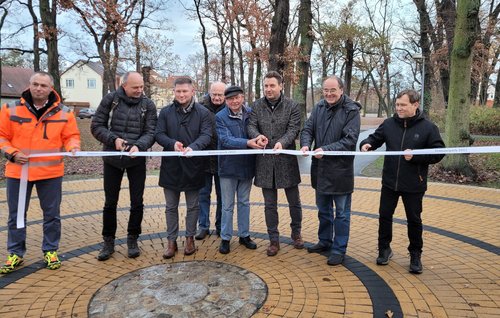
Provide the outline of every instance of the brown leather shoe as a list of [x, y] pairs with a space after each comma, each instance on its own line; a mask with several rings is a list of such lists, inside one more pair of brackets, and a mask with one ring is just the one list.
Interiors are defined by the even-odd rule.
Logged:
[[304, 242], [300, 233], [292, 233], [291, 237], [293, 241], [293, 244], [294, 248], [299, 249], [303, 249], [304, 247]]
[[273, 256], [277, 255], [278, 252], [280, 248], [279, 241], [271, 241], [269, 246], [267, 250], [267, 255], [269, 256]]
[[184, 253], [186, 255], [190, 255], [194, 253], [195, 253], [196, 250], [193, 236], [187, 236], [186, 239]]
[[164, 259], [169, 259], [173, 257], [178, 249], [176, 241], [172, 240], [168, 240], [168, 243], [167, 248], [164, 253], [163, 256]]

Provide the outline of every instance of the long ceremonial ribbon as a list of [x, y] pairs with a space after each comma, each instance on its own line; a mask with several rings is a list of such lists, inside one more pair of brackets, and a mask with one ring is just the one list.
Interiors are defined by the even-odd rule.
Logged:
[[[303, 152], [299, 150], [291, 150], [283, 149], [279, 150], [267, 149], [214, 150], [192, 151], [187, 153], [171, 151], [150, 151], [136, 152], [131, 155], [127, 152], [105, 151], [78, 151], [74, 155], [70, 152], [41, 153], [28, 155], [31, 158], [54, 156], [88, 157], [123, 156], [144, 157], [142, 156], [153, 157], [192, 157], [222, 155], [274, 155], [283, 154], [299, 156], [314, 155], [321, 154], [325, 156], [376, 156], [399, 155], [409, 155], [456, 154], [487, 153], [496, 153], [500, 152], [500, 146], [485, 146], [481, 147], [467, 147], [445, 148], [422, 149], [403, 151], [370, 151], [366, 152], [348, 151], [325, 151], [318, 153], [311, 151]], [[23, 165], [21, 175], [18, 206], [17, 221], [17, 228], [22, 228], [25, 226], [24, 215], [28, 177], [28, 164]]]

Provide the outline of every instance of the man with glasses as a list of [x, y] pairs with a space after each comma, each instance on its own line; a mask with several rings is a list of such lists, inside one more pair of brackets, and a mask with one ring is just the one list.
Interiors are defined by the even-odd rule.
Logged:
[[[218, 174], [218, 156], [209, 156], [209, 163], [206, 169], [204, 179], [205, 183], [203, 188], [199, 191], [199, 201], [200, 211], [198, 221], [198, 234], [194, 237], [198, 240], [204, 239], [210, 232], [210, 212], [212, 185], [215, 184], [216, 198], [216, 207], [215, 224], [216, 234], [220, 236], [221, 228], [221, 207], [222, 209], [221, 197], [220, 180]], [[209, 150], [213, 150], [217, 149], [217, 144], [218, 140], [215, 125], [215, 115], [226, 106], [225, 101], [224, 92], [227, 85], [221, 82], [213, 82], [210, 88], [209, 94], [205, 99], [203, 104], [209, 111], [214, 123], [214, 126], [212, 132], [212, 137], [210, 145], [205, 149]]]
[[[326, 79], [323, 83], [323, 97], [314, 108], [301, 133], [300, 142], [302, 151], [314, 150], [315, 154], [312, 160], [311, 169], [311, 183], [316, 192], [316, 204], [318, 208], [319, 227], [318, 231], [319, 243], [307, 248], [309, 253], [331, 252], [327, 262], [331, 266], [342, 264], [346, 253], [349, 238], [350, 224], [351, 198], [354, 186], [354, 175], [353, 166], [354, 156], [323, 156], [322, 151], [354, 151], [360, 131], [360, 118], [359, 111], [362, 106], [343, 93], [343, 81], [335, 75]], [[335, 202], [335, 215], [333, 208]]]
[[[421, 259], [423, 243], [422, 235], [423, 227], [421, 218], [423, 197], [427, 188], [427, 179], [428, 165], [437, 163], [445, 156], [441, 154], [415, 155], [408, 154], [403, 156], [386, 156], [384, 162], [379, 212], [379, 220], [378, 241], [379, 255], [376, 261], [377, 265], [387, 265], [393, 254], [390, 245], [392, 238], [392, 228], [393, 214], [401, 196], [406, 212], [409, 243], [410, 262], [409, 271], [414, 274], [420, 274], [423, 270]], [[438, 127], [427, 119], [419, 109], [419, 94], [415, 91], [410, 89], [401, 91], [396, 98], [396, 114], [392, 117], [385, 120], [374, 133], [360, 143], [361, 151], [374, 151], [385, 143], [387, 151], [401, 151], [415, 149], [444, 148], [445, 146], [440, 135]]]

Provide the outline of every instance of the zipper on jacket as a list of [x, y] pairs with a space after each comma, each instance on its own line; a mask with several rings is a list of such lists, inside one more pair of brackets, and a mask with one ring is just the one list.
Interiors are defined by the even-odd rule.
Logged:
[[[398, 159], [398, 164], [396, 178], [395, 191], [398, 191], [398, 183], [399, 179], [400, 165], [402, 157], [403, 156], [399, 156]], [[400, 147], [400, 151], [403, 151], [403, 146], [406, 132], [407, 126], [407, 122], [408, 121], [404, 120], [404, 130], [402, 138]]]

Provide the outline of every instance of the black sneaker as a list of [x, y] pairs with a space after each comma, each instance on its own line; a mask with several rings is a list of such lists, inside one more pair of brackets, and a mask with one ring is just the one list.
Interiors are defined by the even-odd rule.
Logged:
[[412, 251], [414, 252], [410, 252], [410, 265], [409, 272], [415, 274], [420, 274], [423, 272], [423, 268], [421, 260], [421, 252], [417, 251]]
[[327, 261], [327, 264], [331, 266], [334, 266], [342, 264], [344, 260], [344, 255], [342, 254], [334, 254], [332, 253], [329, 257]]
[[205, 239], [205, 237], [209, 234], [209, 230], [207, 229], [200, 229], [196, 236], [195, 237], [196, 240], [201, 240]]
[[220, 245], [219, 248], [219, 252], [222, 254], [228, 254], [230, 251], [230, 241], [228, 240], [222, 240]]
[[379, 254], [376, 260], [376, 264], [379, 265], [387, 265], [389, 262], [389, 260], [393, 255], [392, 249], [389, 247], [387, 248], [385, 248], [379, 249]]
[[318, 242], [318, 243], [314, 245], [307, 248], [307, 251], [310, 253], [319, 253], [323, 252], [328, 251], [331, 249], [331, 245], [323, 242], [321, 241]]
[[257, 247], [256, 243], [249, 237], [251, 236], [249, 236], [242, 238], [241, 236], [239, 239], [239, 243], [245, 246], [246, 248], [251, 249], [256, 249]]

